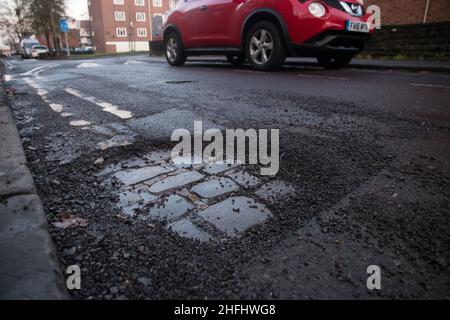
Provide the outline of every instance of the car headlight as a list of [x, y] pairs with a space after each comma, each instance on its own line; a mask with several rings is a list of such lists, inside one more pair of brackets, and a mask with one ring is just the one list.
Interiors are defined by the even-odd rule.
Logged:
[[310, 13], [314, 16], [319, 18], [322, 17], [326, 14], [326, 10], [324, 6], [324, 5], [321, 4], [316, 2], [312, 2], [308, 7]]

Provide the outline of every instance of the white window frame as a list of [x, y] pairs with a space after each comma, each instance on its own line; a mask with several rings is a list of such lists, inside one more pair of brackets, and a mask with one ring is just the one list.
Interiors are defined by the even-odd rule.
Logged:
[[162, 7], [162, 0], [152, 0], [153, 2], [153, 6], [156, 7]]
[[137, 28], [137, 36], [140, 37], [147, 37], [147, 28]]
[[126, 21], [126, 15], [125, 11], [115, 11], [114, 16], [115, 14], [115, 21]]
[[174, 10], [177, 6], [179, 2], [180, 1], [174, 0], [169, 0], [169, 10]]
[[113, 4], [116, 5], [124, 5], [124, 0], [113, 0]]
[[135, 5], [138, 6], [145, 6], [145, 0], [135, 0]]
[[[127, 29], [125, 28], [116, 28], [116, 36], [122, 38], [127, 37]], [[121, 35], [120, 31], [124, 31], [123, 32]]]
[[141, 22], [145, 22], [147, 20], [146, 17], [146, 13], [144, 12], [136, 12], [136, 21]]

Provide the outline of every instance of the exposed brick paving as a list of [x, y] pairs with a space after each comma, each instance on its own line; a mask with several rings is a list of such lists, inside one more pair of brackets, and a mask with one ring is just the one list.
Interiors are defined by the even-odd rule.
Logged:
[[174, 163], [170, 159], [170, 151], [166, 150], [152, 152], [142, 158], [131, 158], [117, 164], [113, 164], [101, 170], [98, 175], [119, 182], [117, 206], [127, 215], [133, 215], [138, 208], [140, 214], [144, 213], [144, 218], [151, 221], [162, 221], [167, 223], [167, 230], [182, 237], [203, 242], [216, 241], [227, 237], [234, 238], [253, 227], [268, 222], [273, 216], [267, 205], [281, 201], [286, 197], [294, 195], [295, 189], [283, 181], [275, 180], [263, 182], [264, 178], [253, 176], [245, 170], [245, 166], [234, 164], [214, 164], [200, 165], [180, 164], [178, 158]]

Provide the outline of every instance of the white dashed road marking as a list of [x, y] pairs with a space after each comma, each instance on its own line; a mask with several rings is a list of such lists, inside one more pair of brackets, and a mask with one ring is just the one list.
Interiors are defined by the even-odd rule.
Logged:
[[49, 66], [45, 65], [44, 66], [40, 66], [28, 71], [28, 72], [20, 74], [20, 76], [32, 76], [36, 73], [35, 72], [41, 71], [39, 70], [44, 69]]
[[133, 60], [129, 60], [125, 62], [124, 65], [132, 65], [145, 64], [145, 62], [141, 61]]
[[75, 68], [90, 68], [101, 67], [101, 65], [94, 63], [82, 63]]
[[412, 86], [421, 87], [433, 88], [446, 89], [450, 89], [450, 86], [440, 85], [429, 84], [417, 83], [413, 83], [409, 84]]
[[347, 81], [348, 79], [349, 78], [342, 77], [328, 76], [316, 75], [298, 74], [299, 77], [306, 78], [324, 79], [333, 80]]
[[40, 74], [43, 72], [56, 67], [60, 65], [58, 64], [54, 64], [46, 66], [46, 68], [41, 69], [35, 72], [34, 75], [35, 77], [39, 79], [40, 78]]
[[6, 61], [5, 64], [6, 65], [8, 69], [13, 69], [16, 67], [10, 63]]
[[72, 126], [87, 126], [91, 124], [90, 122], [83, 120], [73, 120], [75, 121], [71, 121], [70, 124]]
[[80, 92], [74, 89], [70, 88], [66, 88], [65, 91], [70, 94], [99, 106], [104, 110], [102, 111], [108, 112], [122, 119], [129, 119], [133, 117], [132, 113], [129, 111], [119, 109], [119, 107], [112, 104], [111, 103], [100, 100], [94, 97], [89, 96], [85, 96]]
[[[51, 68], [58, 66], [58, 64], [52, 64], [44, 66], [40, 66], [20, 75], [25, 76], [22, 80], [38, 92], [37, 93], [41, 98], [54, 112], [58, 113], [61, 117], [65, 118], [74, 116], [72, 113], [64, 112], [64, 106], [60, 104], [51, 102], [47, 96], [49, 92], [48, 89], [42, 86], [39, 75], [43, 72]], [[120, 110], [119, 107], [115, 106], [110, 103], [99, 100], [93, 97], [84, 97], [83, 94], [74, 89], [66, 88], [66, 92], [100, 106], [104, 111], [109, 112], [123, 119], [127, 119], [132, 118], [132, 113], [124, 110]], [[98, 144], [100, 149], [104, 150], [109, 148], [128, 145], [133, 143], [134, 139], [133, 136], [115, 135], [107, 141]], [[70, 126], [78, 127], [83, 130], [87, 130], [92, 128], [92, 122], [81, 119], [76, 119], [69, 122]]]
[[[64, 112], [63, 113], [64, 108], [62, 104], [53, 103], [47, 98], [48, 91], [41, 86], [31, 78], [24, 78], [23, 80], [30, 86], [37, 91], [37, 94], [41, 97], [44, 102], [48, 104], [51, 109], [55, 112], [59, 113], [62, 117], [67, 117], [72, 116], [72, 114]], [[91, 124], [90, 122], [83, 120], [75, 120], [71, 122], [70, 121], [70, 125], [75, 126], [86, 126]]]
[[232, 71], [237, 72], [243, 73], [258, 74], [263, 74], [267, 72], [260, 71], [246, 70], [241, 70], [237, 69]]
[[49, 105], [52, 110], [56, 112], [61, 113], [63, 110], [63, 106], [59, 104], [54, 103], [50, 103]]

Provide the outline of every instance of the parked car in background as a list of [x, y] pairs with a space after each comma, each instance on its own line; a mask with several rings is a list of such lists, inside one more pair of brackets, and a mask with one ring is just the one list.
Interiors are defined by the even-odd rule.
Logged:
[[81, 47], [75, 48], [74, 52], [78, 54], [90, 54], [94, 53], [94, 48], [91, 46], [87, 46], [85, 47]]
[[84, 52], [90, 54], [94, 53], [94, 47], [90, 46], [87, 46], [84, 48]]
[[31, 54], [32, 58], [39, 58], [39, 55], [43, 53], [48, 53], [49, 51], [49, 50], [46, 46], [42, 45], [36, 45], [32, 47]]
[[40, 45], [39, 41], [38, 41], [35, 39], [25, 39], [21, 41], [20, 48], [20, 54], [23, 59], [30, 58], [32, 57], [32, 50], [33, 46]]
[[370, 16], [364, 8], [361, 0], [264, 0], [252, 1], [234, 0], [197, 0], [193, 1], [180, 1], [177, 7], [169, 16], [164, 30], [164, 42], [167, 61], [171, 66], [182, 66], [189, 55], [222, 54], [233, 64], [239, 64], [248, 60], [252, 67], [258, 70], [271, 70], [279, 68], [288, 56], [301, 56], [317, 58], [319, 65], [326, 68], [339, 68], [348, 64], [357, 53], [361, 52], [374, 29], [369, 20]]

